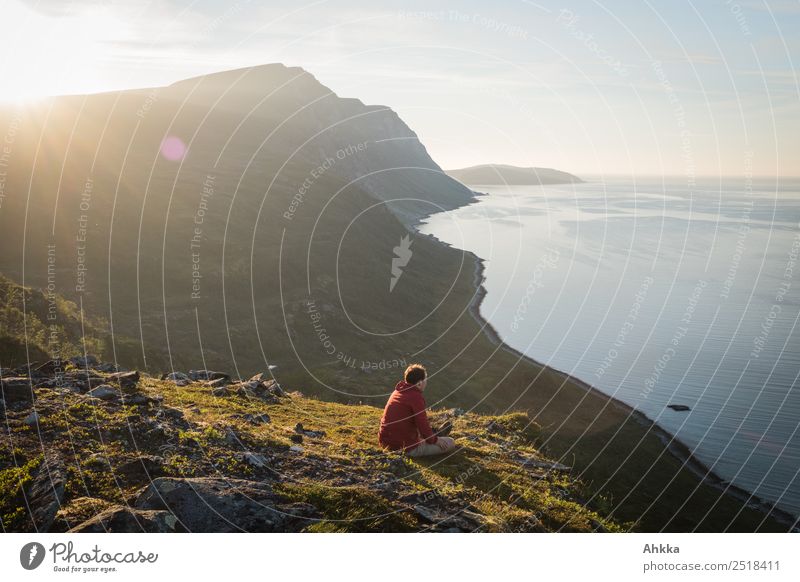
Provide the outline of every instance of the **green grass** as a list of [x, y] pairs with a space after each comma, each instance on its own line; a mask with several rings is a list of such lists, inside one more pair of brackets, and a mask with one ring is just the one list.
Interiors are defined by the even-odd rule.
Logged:
[[[495, 532], [526, 531], [593, 531], [598, 523], [611, 532], [628, 528], [578, 500], [586, 486], [566, 473], [538, 471], [522, 468], [517, 456], [544, 458], [537, 449], [540, 428], [524, 413], [516, 412], [493, 417], [469, 413], [454, 419], [453, 433], [462, 448], [448, 457], [416, 460], [382, 451], [376, 441], [381, 410], [372, 406], [335, 403], [292, 395], [273, 405], [236, 395], [215, 398], [208, 387], [197, 383], [182, 387], [144, 375], [138, 387], [142, 392], [163, 397], [163, 406], [180, 410], [184, 420], [180, 424], [161, 417], [166, 433], [153, 440], [147, 436], [146, 412], [117, 404], [91, 404], [76, 396], [43, 391], [36, 405], [41, 415], [41, 443], [37, 434], [14, 435], [15, 443], [29, 455], [42, 446], [65, 461], [68, 481], [60, 520], [77, 519], [129, 498], [148, 482], [118, 475], [108, 470], [140, 454], [159, 455], [164, 459], [163, 474], [178, 477], [209, 476], [274, 481], [275, 472], [245, 462], [242, 450], [283, 459], [274, 488], [288, 502], [308, 502], [318, 510], [319, 518], [308, 525], [305, 531], [419, 531], [429, 527], [408, 504], [396, 501], [398, 496], [431, 491], [484, 517], [480, 531]], [[18, 494], [28, 482], [40, 459], [34, 459], [19, 468], [7, 468], [0, 473], [3, 525], [17, 532], [24, 524], [25, 511]], [[304, 438], [302, 454], [288, 452], [297, 422], [309, 429], [325, 431], [324, 438]], [[241, 415], [267, 413], [272, 422], [258, 425], [246, 423]], [[397, 495], [388, 495], [374, 487], [377, 481], [396, 480]], [[445, 412], [433, 411], [434, 422]], [[230, 433], [236, 434], [237, 442], [227, 440]], [[129, 423], [136, 438], [130, 438]]]
[[28, 514], [24, 499], [23, 491], [33, 479], [33, 474], [42, 462], [42, 456], [37, 456], [21, 466], [13, 466], [0, 470], [0, 519], [3, 531], [21, 531], [27, 521]]

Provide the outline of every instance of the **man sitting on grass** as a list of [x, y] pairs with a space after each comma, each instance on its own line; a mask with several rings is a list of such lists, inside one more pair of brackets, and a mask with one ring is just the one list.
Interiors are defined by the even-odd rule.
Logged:
[[426, 412], [426, 403], [422, 393], [427, 385], [426, 370], [422, 365], [412, 364], [405, 371], [404, 380], [398, 382], [385, 407], [379, 430], [379, 441], [382, 447], [396, 451], [403, 451], [411, 457], [421, 457], [441, 454], [451, 451], [456, 447], [453, 439], [444, 435], [450, 429], [438, 431], [439, 436], [431, 429]]

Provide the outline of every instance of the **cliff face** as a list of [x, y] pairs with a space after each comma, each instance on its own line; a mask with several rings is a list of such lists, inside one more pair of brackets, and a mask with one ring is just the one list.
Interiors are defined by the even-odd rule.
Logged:
[[[419, 216], [465, 203], [473, 193], [441, 171], [414, 134], [391, 109], [337, 96], [304, 70], [275, 64], [193, 78], [162, 88], [54, 98], [29, 109], [0, 112], [0, 127], [15, 128], [0, 216], [0, 269], [18, 280], [25, 271], [25, 283], [45, 288], [51, 275], [57, 291], [114, 323], [114, 338], [130, 338], [142, 347], [136, 364], [162, 370], [204, 357], [218, 366], [234, 360], [248, 371], [263, 367], [265, 359], [279, 360], [287, 373], [337, 361], [337, 351], [358, 362], [402, 359], [392, 342], [377, 345], [367, 337], [355, 337], [347, 315], [361, 325], [403, 328], [403, 319], [417, 320], [436, 308], [459, 271], [459, 252], [445, 257], [431, 240], [415, 242], [418, 277], [409, 276], [390, 296], [388, 283], [394, 248]], [[343, 326], [335, 353], [327, 353], [305, 311], [308, 297], [325, 310], [328, 336]], [[428, 273], [445, 274], [440, 293], [422, 295]], [[418, 337], [436, 337], [440, 331], [432, 329]], [[299, 353], [307, 361], [293, 365]]]
[[158, 99], [170, 101], [173, 107], [189, 107], [205, 112], [212, 118], [223, 113], [231, 121], [240, 121], [232, 132], [239, 141], [239, 148], [255, 153], [272, 152], [287, 165], [302, 163], [318, 164], [338, 176], [383, 201], [405, 221], [413, 221], [420, 215], [461, 205], [472, 199], [472, 192], [446, 175], [430, 157], [415, 133], [390, 108], [383, 106], [366, 106], [359, 99], [339, 97], [303, 69], [274, 64], [213, 74], [176, 83], [158, 92]]

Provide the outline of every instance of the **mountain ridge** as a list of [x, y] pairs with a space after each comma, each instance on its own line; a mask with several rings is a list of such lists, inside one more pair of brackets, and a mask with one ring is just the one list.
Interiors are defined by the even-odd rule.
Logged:
[[539, 185], [573, 183], [583, 183], [582, 179], [572, 174], [550, 168], [528, 167], [522, 167], [503, 164], [484, 164], [459, 169], [447, 170], [447, 174], [465, 184], [474, 185]]

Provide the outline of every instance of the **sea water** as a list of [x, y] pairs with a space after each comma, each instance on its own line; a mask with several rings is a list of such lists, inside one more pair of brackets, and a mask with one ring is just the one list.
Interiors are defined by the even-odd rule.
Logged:
[[[420, 229], [458, 248], [470, 251], [485, 260], [485, 297], [480, 311], [508, 344], [535, 359], [577, 377], [644, 413], [682, 442], [717, 475], [795, 515], [800, 515], [800, 262], [800, 180], [650, 178], [633, 180], [598, 177], [588, 183], [545, 186], [474, 186], [475, 191], [486, 193], [475, 204], [431, 216]], [[689, 411], [674, 411], [668, 405], [686, 405]]]

